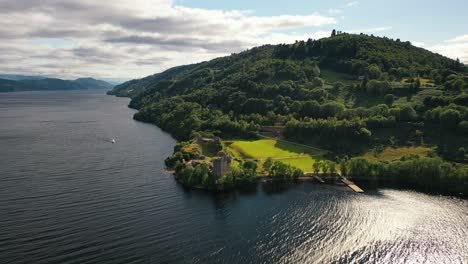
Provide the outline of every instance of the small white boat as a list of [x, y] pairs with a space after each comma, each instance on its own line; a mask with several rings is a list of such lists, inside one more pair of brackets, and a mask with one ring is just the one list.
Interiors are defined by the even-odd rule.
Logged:
[[111, 142], [113, 144], [116, 142], [115, 139], [112, 139]]

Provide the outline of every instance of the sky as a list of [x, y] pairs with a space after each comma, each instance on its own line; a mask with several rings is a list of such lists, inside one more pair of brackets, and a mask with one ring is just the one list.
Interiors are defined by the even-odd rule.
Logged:
[[353, 33], [363, 33], [400, 39], [441, 54], [468, 63], [468, 0], [330, 0], [326, 1], [306, 0], [273, 1], [261, 0], [236, 0], [231, 1], [209, 0], [16, 0], [0, 0], [0, 73], [11, 74], [41, 75], [69, 79], [89, 76], [107, 80], [114, 79], [125, 80], [144, 77], [178, 65], [198, 62], [239, 52], [252, 47], [265, 44], [291, 43], [296, 40], [317, 39], [329, 36], [332, 29]]

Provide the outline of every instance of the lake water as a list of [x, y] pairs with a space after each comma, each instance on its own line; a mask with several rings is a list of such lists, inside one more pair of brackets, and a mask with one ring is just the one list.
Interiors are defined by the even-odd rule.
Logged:
[[164, 158], [171, 153], [175, 142], [170, 136], [154, 126], [134, 121], [132, 117], [134, 111], [125, 107], [130, 100], [105, 95], [101, 92], [36, 92], [0, 94], [0, 263], [271, 263], [468, 263], [468, 201], [448, 197], [432, 196], [410, 191], [383, 189], [357, 194], [345, 187], [304, 183], [281, 189], [260, 185], [257, 190], [245, 193], [212, 194], [186, 190], [164, 171]]

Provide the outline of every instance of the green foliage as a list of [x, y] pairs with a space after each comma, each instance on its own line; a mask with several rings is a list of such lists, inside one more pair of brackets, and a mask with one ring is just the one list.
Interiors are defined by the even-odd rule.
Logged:
[[171, 169], [175, 168], [178, 164], [183, 162], [183, 154], [180, 152], [175, 152], [174, 154], [169, 157], [165, 159], [165, 163], [166, 167], [167, 167]]
[[352, 141], [362, 143], [369, 142], [372, 133], [364, 127], [364, 123], [359, 120], [338, 120], [333, 118], [324, 120], [325, 119], [310, 120], [301, 122], [295, 121], [288, 122], [283, 132], [285, 137], [293, 140], [304, 141], [309, 141], [314, 139], [320, 142], [328, 148], [336, 150], [343, 147], [347, 147], [342, 143]]
[[389, 82], [388, 81], [384, 81], [370, 80], [370, 81], [366, 83], [366, 92], [371, 95], [383, 95], [390, 91], [391, 90], [391, 86]]
[[313, 170], [315, 174], [319, 174], [320, 171], [323, 166], [323, 162], [321, 161], [317, 161], [315, 162], [314, 162], [312, 166], [313, 168]]
[[176, 174], [182, 182], [189, 186], [203, 186], [207, 187], [211, 186], [215, 183], [213, 178], [210, 172], [208, 165], [203, 163], [197, 164], [193, 166], [190, 164], [184, 164], [178, 163], [176, 170]]
[[386, 94], [384, 98], [385, 104], [390, 107], [393, 105], [394, 99], [395, 98], [393, 94]]
[[404, 157], [401, 160], [388, 163], [370, 162], [362, 158], [357, 158], [351, 159], [348, 163], [348, 175], [360, 179], [372, 179], [389, 182], [395, 182], [403, 186], [417, 187], [425, 190], [453, 194], [468, 193], [468, 169], [465, 167], [454, 166], [437, 158], [420, 158], [416, 155]]
[[348, 171], [347, 162], [345, 159], [341, 159], [339, 164], [341, 173], [346, 176]]
[[464, 106], [468, 106], [468, 94], [462, 94], [460, 95], [455, 98], [454, 99], [454, 103], [460, 105]]
[[248, 164], [246, 169], [246, 167], [242, 168], [238, 168], [234, 167], [228, 172], [220, 179], [218, 180], [218, 184], [222, 185], [227, 189], [249, 185], [256, 183], [257, 178], [256, 177], [255, 170], [249, 165]]
[[370, 79], [379, 79], [381, 77], [382, 73], [378, 65], [375, 64], [371, 64], [367, 69], [367, 73]]
[[290, 181], [298, 178], [303, 176], [303, 172], [299, 169], [292, 166], [279, 161], [275, 161], [270, 168], [269, 173], [269, 174], [274, 180], [281, 181]]
[[456, 127], [460, 121], [461, 117], [460, 113], [458, 111], [451, 109], [447, 109], [440, 114], [440, 121], [441, 125], [447, 128], [451, 129]]
[[271, 167], [273, 164], [273, 159], [270, 157], [269, 157], [264, 161], [263, 166], [263, 168], [268, 171], [269, 171]]
[[[439, 55], [434, 54], [424, 49], [412, 46], [410, 42], [405, 42], [395, 41], [385, 37], [382, 38], [363, 35], [356, 35], [343, 33], [329, 38], [325, 38], [314, 41], [310, 40], [306, 42], [301, 41], [297, 42], [293, 45], [281, 45], [277, 46], [274, 53], [277, 58], [285, 58], [300, 59], [304, 57], [317, 58], [320, 62], [320, 66], [324, 66], [329, 67], [337, 71], [361, 75], [366, 74], [372, 79], [380, 78], [382, 72], [388, 73], [393, 76], [399, 78], [416, 74], [425, 75], [429, 75], [433, 69], [441, 70], [448, 69], [455, 71], [463, 71], [463, 66], [458, 62]], [[301, 57], [295, 56], [300, 49]]]
[[412, 121], [416, 120], [417, 116], [417, 114], [415, 110], [410, 106], [405, 106], [401, 109], [395, 109], [396, 111], [396, 116], [397, 120], [405, 122]]
[[325, 118], [330, 117], [335, 117], [339, 115], [344, 112], [345, 108], [343, 104], [336, 102], [330, 102], [323, 104], [321, 107], [321, 116]]

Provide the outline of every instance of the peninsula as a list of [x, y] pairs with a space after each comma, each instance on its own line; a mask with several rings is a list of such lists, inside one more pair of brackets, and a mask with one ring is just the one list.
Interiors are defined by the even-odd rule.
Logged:
[[188, 186], [233, 188], [255, 183], [259, 177], [267, 177], [272, 180], [289, 181], [315, 175], [331, 176], [340, 174], [359, 181], [371, 181], [377, 184], [390, 183], [413, 189], [462, 196], [468, 194], [468, 80], [467, 67], [460, 62], [412, 45], [399, 39], [347, 33], [333, 30], [330, 37], [316, 40], [298, 41], [292, 44], [266, 45], [228, 56], [201, 63], [181, 66], [137, 80], [133, 80], [117, 86], [108, 94], [131, 97], [130, 107], [140, 110], [133, 117], [137, 120], [152, 123], [169, 132], [179, 141], [172, 156], [166, 159], [166, 166], [175, 172], [179, 181]]

